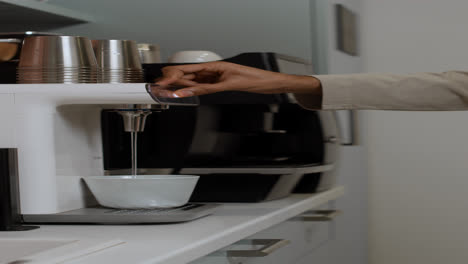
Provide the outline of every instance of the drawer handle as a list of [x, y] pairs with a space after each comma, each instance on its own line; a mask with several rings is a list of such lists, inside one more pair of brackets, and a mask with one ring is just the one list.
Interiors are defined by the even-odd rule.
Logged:
[[338, 137], [334, 136], [329, 136], [325, 141], [325, 143], [330, 143], [334, 144], [338, 142]]
[[312, 222], [314, 221], [318, 222], [329, 221], [335, 220], [333, 219], [340, 214], [341, 214], [341, 211], [337, 210], [317, 210], [313, 211], [307, 212], [297, 217], [297, 220], [308, 221]]
[[290, 243], [290, 240], [280, 239], [254, 239], [250, 240], [243, 240], [235, 244], [240, 246], [240, 244], [244, 245], [246, 244], [256, 246], [262, 246], [261, 248], [253, 250], [227, 250], [226, 253], [228, 257], [243, 257], [247, 258], [254, 257], [264, 257], [270, 255], [278, 249]]

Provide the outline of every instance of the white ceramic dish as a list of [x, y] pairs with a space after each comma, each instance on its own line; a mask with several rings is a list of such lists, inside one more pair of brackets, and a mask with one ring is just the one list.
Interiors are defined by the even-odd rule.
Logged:
[[165, 208], [181, 206], [187, 203], [200, 176], [188, 175], [145, 175], [131, 176], [125, 175], [123, 176], [92, 176], [83, 178], [100, 205], [107, 207], [124, 209], [151, 208]]
[[173, 63], [198, 63], [214, 61], [222, 60], [222, 57], [215, 53], [210, 51], [201, 51], [193, 50], [191, 51], [180, 51], [173, 54], [169, 57], [168, 62]]

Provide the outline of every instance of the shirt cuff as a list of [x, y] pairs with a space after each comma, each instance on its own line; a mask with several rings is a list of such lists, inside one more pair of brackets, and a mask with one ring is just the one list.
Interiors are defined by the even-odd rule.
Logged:
[[349, 88], [349, 80], [346, 76], [342, 75], [314, 75], [312, 76], [320, 80], [322, 89], [322, 103], [320, 108], [317, 108], [316, 102], [317, 102], [316, 95], [312, 94], [300, 93], [294, 94], [296, 101], [304, 108], [311, 110], [338, 110], [351, 109], [352, 107]]
[[349, 79], [346, 75], [316, 75], [314, 77], [320, 80], [322, 88], [322, 110], [341, 110], [352, 109], [353, 106], [351, 97], [351, 93], [349, 89], [350, 86]]

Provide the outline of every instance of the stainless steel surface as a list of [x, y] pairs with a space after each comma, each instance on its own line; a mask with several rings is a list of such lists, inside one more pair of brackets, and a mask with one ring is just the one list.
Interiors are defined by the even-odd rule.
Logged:
[[23, 84], [46, 83], [62, 83], [66, 84], [77, 83], [98, 83], [100, 78], [98, 73], [94, 72], [88, 73], [77, 70], [77, 73], [71, 74], [63, 74], [59, 73], [47, 74], [46, 73], [42, 74], [39, 73], [35, 74], [24, 73], [18, 68], [19, 73], [17, 75], [17, 82]]
[[277, 181], [271, 189], [264, 199], [265, 201], [279, 199], [290, 195], [291, 193], [303, 177], [308, 177], [303, 175], [305, 174], [332, 171], [335, 166], [332, 164], [323, 165], [315, 164], [310, 164], [309, 166], [299, 167], [265, 167], [243, 168], [184, 168], [180, 170], [180, 174], [192, 174], [196, 175], [215, 174], [248, 174], [271, 175], [278, 175], [279, 177]]
[[129, 109], [127, 110], [122, 110], [116, 111], [123, 117], [124, 125], [124, 130], [127, 132], [140, 132], [144, 131], [145, 124], [147, 116], [151, 114], [151, 110], [147, 110], [143, 109], [144, 110], [133, 109]]
[[[0, 62], [3, 62], [13, 60], [18, 60], [21, 49], [22, 43], [25, 37], [32, 36], [38, 36], [57, 35], [61, 35], [57, 33], [44, 32], [28, 31], [24, 31], [22, 32], [0, 32]], [[15, 53], [12, 55], [6, 55], [4, 50], [6, 46], [9, 46], [10, 50], [16, 49]], [[8, 39], [13, 39], [17, 41], [14, 41], [16, 47], [13, 49], [13, 42], [9, 42]], [[8, 45], [2, 44], [6, 42], [12, 43]], [[11, 52], [7, 54], [13, 54]]]
[[104, 83], [134, 83], [143, 82], [143, 71], [137, 47], [136, 42], [131, 40], [93, 40], [92, 42], [98, 65], [101, 69], [102, 79], [100, 80]]
[[8, 61], [15, 57], [18, 52], [20, 44], [22, 40], [14, 38], [8, 38], [4, 39], [0, 39], [0, 62], [3, 62]]
[[[138, 161], [137, 158], [138, 158], [137, 153], [138, 149], [137, 140], [138, 132], [132, 131], [131, 134], [131, 175], [136, 176], [137, 176]], [[143, 128], [144, 130], [144, 126], [143, 124]]]
[[138, 133], [144, 131], [147, 116], [152, 113], [151, 109], [151, 105], [142, 105], [146, 108], [138, 108], [139, 105], [134, 105], [138, 107], [130, 107], [127, 109], [122, 109], [117, 111], [123, 118], [124, 126], [124, 130], [131, 133], [131, 175], [137, 176], [137, 170], [138, 166], [137, 165], [137, 143]]
[[63, 35], [59, 33], [47, 32], [29, 31], [17, 31], [15, 32], [0, 32], [0, 36], [1, 38], [8, 37], [19, 38], [23, 38], [27, 36], [54, 36]]
[[263, 257], [267, 256], [271, 254], [277, 250], [289, 244], [290, 242], [289, 240], [281, 239], [253, 239], [251, 240], [242, 240], [234, 244], [234, 246], [243, 246], [245, 245], [255, 247], [262, 246], [257, 249], [234, 250], [234, 249], [230, 250], [230, 249], [224, 251], [222, 250], [213, 253], [208, 256], [216, 256], [239, 257], [247, 258], [258, 257]]
[[138, 133], [144, 131], [147, 116], [152, 113], [152, 105], [147, 105], [138, 104], [134, 105], [128, 105], [122, 109], [116, 110], [123, 118], [124, 127], [124, 131], [131, 133], [131, 175], [135, 176], [138, 174], [137, 153], [137, 143]]
[[277, 181], [272, 187], [269, 191], [269, 193], [265, 196], [264, 200], [267, 200], [265, 201], [280, 199], [289, 196], [300, 181], [304, 176], [301, 174], [295, 173], [293, 174], [287, 174], [281, 175], [279, 176]]
[[155, 209], [113, 209], [100, 207], [92, 208], [85, 208], [54, 214], [27, 214], [23, 215], [23, 219], [27, 223], [82, 223], [120, 224], [164, 223], [170, 223], [190, 221], [202, 217], [212, 214], [219, 205], [215, 204], [188, 204], [184, 206], [175, 208]]
[[182, 174], [205, 174], [224, 173], [228, 174], [243, 173], [250, 173], [270, 175], [275, 174], [281, 175], [282, 174], [303, 174], [321, 172], [329, 171], [334, 168], [334, 164], [327, 164], [323, 165], [317, 164], [312, 164], [307, 166], [293, 167], [264, 167], [242, 168], [184, 168], [179, 172]]
[[22, 40], [14, 38], [9, 38], [5, 39], [0, 39], [0, 43], [21, 43]]
[[145, 43], [138, 43], [137, 46], [140, 58], [141, 63], [161, 63], [160, 48], [158, 45]]
[[119, 105], [115, 105], [109, 106], [105, 109], [110, 109], [119, 113], [123, 117], [124, 127], [125, 132], [140, 132], [144, 131], [145, 124], [147, 116], [153, 112], [157, 112], [163, 110], [168, 109], [169, 106], [164, 104], [123, 104]]
[[149, 110], [160, 110], [161, 108], [156, 104], [116, 104], [118, 105], [105, 106], [106, 108], [104, 109], [110, 109], [121, 110], [125, 111], [126, 110], [142, 110], [140, 111]]
[[291, 220], [303, 221], [318, 222], [330, 221], [334, 220], [335, 217], [341, 214], [341, 211], [337, 210], [313, 210], [315, 211], [310, 211], [293, 218]]
[[97, 64], [90, 40], [86, 38], [77, 36], [32, 36], [24, 39], [17, 71], [17, 81], [20, 83], [96, 83], [99, 79], [99, 73]]
[[79, 68], [84, 67], [97, 68], [97, 63], [92, 48], [91, 42], [88, 38], [76, 36], [32, 36], [24, 39], [19, 65], [20, 68], [40, 67], [48, 69], [60, 67], [64, 67]]

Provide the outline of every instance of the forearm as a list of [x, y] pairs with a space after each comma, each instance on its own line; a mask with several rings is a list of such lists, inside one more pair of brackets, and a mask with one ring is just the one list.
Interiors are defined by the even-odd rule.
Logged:
[[305, 76], [289, 75], [285, 80], [285, 92], [293, 93], [300, 104], [310, 109], [318, 109], [322, 108], [322, 99], [323, 95], [322, 92], [322, 88], [320, 80], [314, 77], [310, 76]]
[[321, 107], [317, 107], [316, 102], [312, 99], [312, 94], [295, 93], [296, 98], [300, 104], [309, 109], [326, 109], [330, 110], [349, 109], [369, 109], [392, 110], [468, 110], [468, 72], [458, 72], [452, 71], [443, 73], [423, 73], [402, 75], [384, 74], [361, 74], [339, 75], [330, 75], [314, 76], [321, 81], [322, 100]]

